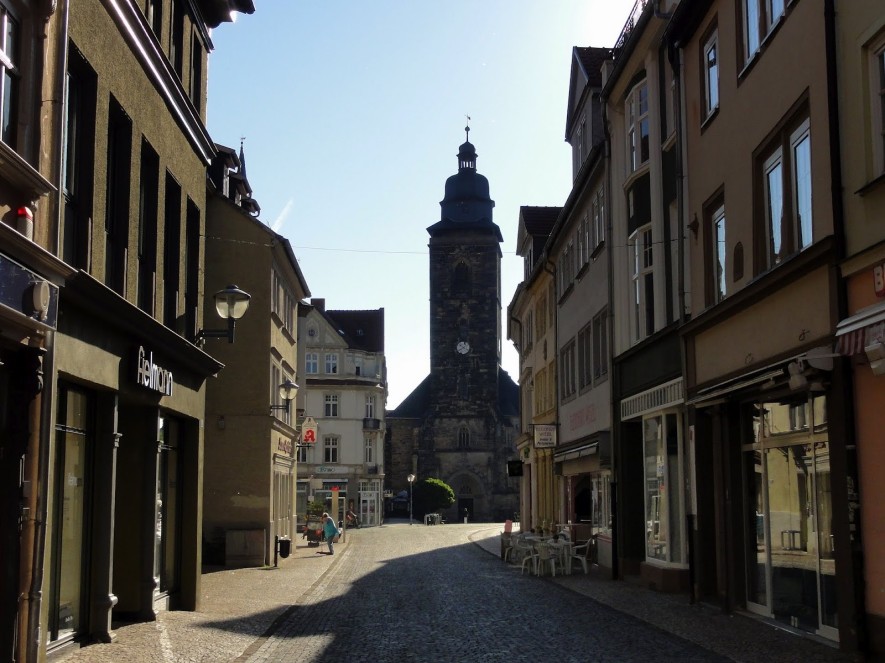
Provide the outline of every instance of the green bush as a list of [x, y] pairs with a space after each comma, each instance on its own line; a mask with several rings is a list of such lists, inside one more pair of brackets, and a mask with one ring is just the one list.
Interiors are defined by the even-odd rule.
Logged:
[[455, 501], [454, 490], [447, 484], [438, 478], [429, 478], [414, 483], [413, 506], [415, 515], [422, 516], [427, 513], [436, 513], [453, 505]]

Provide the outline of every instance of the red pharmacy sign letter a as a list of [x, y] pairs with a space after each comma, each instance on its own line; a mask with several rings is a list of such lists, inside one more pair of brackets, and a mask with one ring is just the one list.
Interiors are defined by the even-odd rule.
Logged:
[[304, 443], [315, 443], [315, 431], [310, 429], [309, 429], [304, 432]]

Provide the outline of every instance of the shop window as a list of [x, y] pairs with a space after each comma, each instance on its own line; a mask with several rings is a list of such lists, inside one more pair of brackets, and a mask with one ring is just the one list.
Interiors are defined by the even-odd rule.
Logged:
[[683, 531], [684, 511], [680, 488], [680, 475], [682, 447], [679, 417], [678, 413], [667, 413], [645, 418], [643, 424], [646, 527], [646, 559], [680, 563], [684, 561]]

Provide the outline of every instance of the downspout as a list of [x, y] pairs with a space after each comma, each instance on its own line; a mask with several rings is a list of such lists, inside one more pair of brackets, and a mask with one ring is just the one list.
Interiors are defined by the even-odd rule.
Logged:
[[[552, 521], [556, 523], [556, 498], [554, 488], [555, 482], [552, 477], [554, 469], [553, 456], [554, 452], [551, 451], [547, 461], [550, 463], [550, 471], [549, 476], [551, 482], [549, 492], [552, 509]], [[556, 444], [559, 445], [559, 409], [558, 386], [558, 374], [554, 376], [554, 401], [555, 405], [554, 418], [554, 422], [556, 434]], [[554, 365], [558, 368], [559, 364], [558, 359], [559, 338], [558, 335], [558, 302], [555, 308], [554, 323], [554, 344], [555, 348]], [[556, 267], [554, 263], [550, 261], [546, 251], [543, 266], [544, 271], [552, 276], [554, 287], [554, 293], [557, 293], [556, 282]]]
[[[825, 0], [824, 5], [827, 89], [829, 128], [829, 138], [833, 227], [837, 260], [844, 260], [847, 249], [841, 164], [841, 142], [837, 58], [836, 18], [834, 0]], [[842, 548], [841, 560], [836, 556], [837, 571], [840, 561], [847, 564], [847, 573], [839, 573], [849, 579], [851, 594], [844, 600], [851, 601], [848, 619], [840, 619], [840, 641], [855, 650], [865, 652], [869, 648], [865, 601], [865, 590], [861, 519], [855, 515], [852, 532], [846, 540], [851, 544]], [[839, 418], [845, 422], [842, 437], [846, 442], [843, 458], [846, 487], [841, 490], [848, 500], [844, 512], [857, 513], [858, 502], [847, 497], [849, 493], [863, 489], [859, 482], [853, 404], [855, 399], [852, 372], [845, 367], [846, 361], [841, 360], [836, 375], [841, 376], [842, 414]], [[837, 315], [841, 319], [847, 315], [847, 294], [845, 280], [837, 278]], [[837, 605], [837, 614], [844, 615], [844, 606]], [[856, 487], [854, 491], [848, 489], [852, 482]]]
[[[619, 402], [616, 397], [620, 392], [620, 384], [619, 375], [612, 360], [610, 373], [611, 385], [610, 411], [611, 429], [610, 439], [611, 451], [611, 468], [610, 493], [612, 556], [611, 578], [615, 579], [619, 578], [619, 547], [618, 474], [617, 470], [620, 438]], [[606, 237], [613, 247], [613, 242], [611, 166], [611, 143], [606, 100], [601, 105], [604, 140], [603, 161], [605, 165], [605, 178], [604, 183], [606, 206]], [[613, 360], [615, 338], [614, 317], [613, 250], [607, 250], [607, 275], [608, 301], [607, 330], [609, 341], [609, 358]]]
[[[680, 327], [688, 318], [686, 310], [686, 286], [685, 263], [686, 256], [685, 237], [685, 201], [687, 197], [687, 186], [684, 163], [685, 155], [684, 143], [686, 135], [682, 110], [685, 104], [683, 48], [677, 41], [668, 50], [668, 55], [679, 97], [678, 102], [674, 104], [674, 127], [678, 133], [676, 143], [677, 213], [677, 282], [678, 316]], [[697, 527], [696, 512], [696, 477], [691, 476], [686, 515], [686, 536], [688, 551], [689, 599], [692, 604], [698, 600], [696, 589], [696, 531]], [[687, 352], [684, 339], [680, 342], [681, 360], [681, 371], [684, 387], [687, 374]], [[694, 449], [691, 445], [688, 450], [690, 457], [690, 467], [696, 467], [694, 459]], [[687, 420], [689, 413], [686, 409], [685, 415]]]
[[[34, 441], [39, 445], [38, 475], [37, 484], [32, 486], [36, 502], [33, 520], [35, 538], [31, 561], [33, 572], [28, 590], [30, 596], [26, 628], [32, 637], [18, 643], [19, 654], [25, 646], [23, 661], [37, 661], [41, 644], [45, 638], [40, 629], [44, 578], [44, 564], [46, 545], [46, 525], [49, 507], [50, 448], [54, 433], [53, 426], [56, 376], [55, 365], [55, 333], [48, 333], [44, 342], [46, 354], [42, 361], [41, 388], [45, 390], [48, 375], [49, 388], [38, 412], [41, 434], [40, 439]], [[57, 60], [55, 74], [55, 94], [46, 102], [53, 116], [54, 128], [53, 136], [55, 141], [50, 147], [55, 150], [54, 161], [55, 170], [58, 177], [58, 190], [56, 201], [56, 254], [61, 254], [61, 238], [63, 181], [62, 167], [63, 159], [64, 98], [67, 64], [67, 37], [69, 21], [69, 0], [63, 0], [60, 8], [56, 0], [46, 0], [47, 25], [52, 15], [57, 13]]]

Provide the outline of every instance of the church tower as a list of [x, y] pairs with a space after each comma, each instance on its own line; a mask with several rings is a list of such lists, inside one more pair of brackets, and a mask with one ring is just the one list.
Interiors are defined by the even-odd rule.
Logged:
[[441, 220], [429, 228], [430, 351], [431, 371], [433, 376], [432, 399], [437, 404], [437, 416], [476, 415], [497, 399], [497, 374], [501, 358], [501, 231], [492, 220], [494, 201], [489, 197], [489, 181], [476, 170], [477, 155], [474, 146], [468, 141], [460, 146], [458, 157], [458, 172], [447, 179], [444, 198], [441, 202]]
[[386, 467], [390, 470], [388, 488], [397, 491], [405, 487], [399, 475], [415, 474], [419, 479], [438, 478], [452, 486], [457, 500], [448, 516], [461, 520], [466, 512], [471, 520], [500, 521], [511, 517], [518, 508], [518, 480], [507, 478], [506, 463], [516, 457], [515, 442], [518, 423], [518, 386], [501, 367], [501, 231], [492, 218], [494, 203], [489, 194], [489, 181], [476, 170], [477, 153], [466, 128], [468, 139], [459, 148], [457, 173], [447, 178], [439, 222], [429, 227], [430, 355], [430, 375], [394, 410], [387, 413], [387, 450]]

